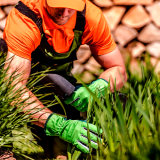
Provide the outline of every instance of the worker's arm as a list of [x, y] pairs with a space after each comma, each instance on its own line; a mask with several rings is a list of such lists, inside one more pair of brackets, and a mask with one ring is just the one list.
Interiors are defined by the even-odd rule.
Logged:
[[[110, 80], [110, 88], [111, 92], [114, 92], [114, 87], [115, 81], [116, 79], [116, 90], [120, 89], [124, 84], [127, 80], [127, 77], [124, 63], [120, 52], [118, 48], [116, 48], [116, 49], [109, 53], [102, 55], [94, 55], [95, 58], [100, 65], [105, 69], [104, 71], [97, 80], [88, 85], [88, 87], [94, 94], [98, 88], [97, 97], [100, 98], [102, 94], [104, 95], [106, 90], [108, 87], [108, 83]], [[65, 99], [65, 103], [67, 104], [71, 104], [73, 106], [78, 110], [82, 112], [87, 111], [89, 99], [90, 99], [90, 94], [85, 87], [82, 86], [77, 90], [70, 96]]]
[[102, 78], [108, 81], [108, 83], [110, 79], [110, 88], [111, 92], [114, 92], [114, 88], [115, 80], [116, 78], [116, 89], [118, 90], [125, 84], [123, 83], [127, 81], [127, 76], [123, 59], [121, 54], [118, 48], [116, 46], [116, 49], [109, 53], [102, 55], [94, 55], [94, 57], [99, 64], [104, 68], [104, 72], [101, 74], [99, 78]]
[[[44, 109], [40, 111], [32, 116], [34, 118], [39, 119], [39, 121], [35, 122], [34, 123], [44, 128], [46, 135], [51, 136], [58, 136], [64, 140], [71, 143], [77, 147], [79, 149], [85, 153], [89, 153], [88, 142], [87, 136], [88, 132], [87, 128], [89, 127], [89, 132], [91, 132], [90, 137], [91, 143], [91, 147], [97, 149], [98, 147], [97, 137], [98, 135], [97, 127], [94, 125], [90, 124], [86, 125], [88, 124], [85, 122], [80, 121], [76, 120], [68, 120], [61, 116], [54, 114], [50, 114], [52, 113], [49, 109], [45, 108]], [[21, 78], [25, 79], [19, 83], [16, 87], [16, 89], [25, 85], [30, 74], [31, 66], [31, 62], [28, 60], [15, 55], [13, 53], [9, 52], [8, 51], [7, 59], [8, 59], [13, 56], [14, 56], [13, 60], [11, 62], [10, 68], [8, 72], [10, 74], [9, 75], [14, 73], [14, 71], [18, 69], [17, 73], [15, 74], [20, 74], [24, 71], [25, 71]], [[33, 109], [34, 112], [34, 108], [42, 108], [44, 107], [42, 103], [28, 90], [26, 86], [24, 88], [27, 92], [24, 94], [22, 98], [27, 99], [25, 98], [32, 97], [30, 98], [29, 98], [29, 102], [32, 102], [36, 100], [36, 102], [31, 104], [24, 108], [25, 110], [30, 109], [28, 110]], [[100, 133], [102, 133], [102, 130], [100, 130]], [[6, 62], [6, 68], [7, 66], [8, 62], [7, 64]], [[91, 134], [94, 132], [96, 134]]]
[[[13, 74], [16, 69], [16, 74], [22, 75], [18, 78], [24, 80], [20, 80], [20, 81], [16, 87], [15, 89], [17, 89], [23, 86], [24, 86], [24, 89], [26, 89], [26, 92], [23, 94], [22, 99], [28, 99], [26, 98], [30, 97], [27, 101], [27, 103], [35, 101], [37, 102], [32, 103], [23, 109], [26, 111], [28, 108], [28, 110], [33, 109], [33, 113], [35, 111], [34, 108], [41, 108], [45, 107], [43, 105], [31, 91], [29, 91], [25, 85], [26, 84], [30, 74], [31, 68], [31, 61], [20, 57], [10, 52], [8, 52], [7, 57], [7, 59], [11, 60], [11, 61], [8, 72], [9, 75]], [[44, 108], [44, 109], [40, 111], [32, 116], [34, 118], [39, 120], [35, 122], [32, 122], [41, 127], [44, 127], [44, 125], [48, 116], [52, 113], [48, 108]], [[8, 61], [5, 65], [6, 68], [8, 63], [9, 65], [9, 63]], [[11, 58], [12, 57], [14, 58]]]

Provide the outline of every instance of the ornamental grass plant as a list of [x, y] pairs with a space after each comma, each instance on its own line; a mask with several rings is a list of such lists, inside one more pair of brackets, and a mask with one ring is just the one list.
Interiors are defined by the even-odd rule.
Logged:
[[[27, 100], [31, 97], [29, 97], [25, 99], [23, 98], [22, 100], [22, 95], [26, 93], [26, 91], [23, 86], [16, 90], [15, 87], [19, 82], [23, 80], [24, 79], [20, 79], [20, 78], [23, 73], [16, 74], [19, 69], [15, 70], [11, 75], [8, 75], [8, 71], [13, 57], [7, 61], [6, 60], [6, 56], [7, 52], [0, 52], [0, 107], [0, 153], [3, 153], [3, 151], [13, 151], [16, 156], [21, 157], [19, 158], [15, 157], [18, 159], [34, 159], [27, 155], [29, 155], [36, 154], [40, 156], [34, 156], [37, 157], [42, 156], [44, 157], [43, 149], [38, 145], [33, 136], [31, 133], [30, 128], [26, 125], [29, 123], [37, 120], [32, 118], [32, 115], [42, 110], [37, 107], [29, 110], [25, 110], [25, 107], [35, 102], [33, 101], [31, 102]], [[36, 73], [31, 75], [27, 83], [27, 88], [31, 90], [33, 94], [35, 94], [40, 99], [45, 97], [45, 95], [40, 95], [38, 94], [38, 90], [46, 87], [46, 85], [33, 87], [45, 76], [43, 71], [40, 73]], [[50, 107], [49, 106], [54, 104], [55, 100], [51, 101], [53, 102], [47, 102], [47, 103], [46, 107]], [[5, 63], [9, 63], [8, 67], [4, 69], [4, 65]]]
[[[87, 122], [92, 123], [103, 129], [102, 142], [103, 143], [99, 143], [99, 149], [95, 151], [91, 149], [89, 154], [84, 156], [80, 151], [74, 151], [70, 149], [68, 153], [69, 157], [69, 160], [82, 159], [91, 160], [89, 159], [98, 160], [105, 160], [103, 159], [112, 160], [160, 160], [160, 87], [159, 85], [160, 79], [158, 75], [154, 73], [154, 67], [151, 67], [149, 55], [144, 57], [145, 65], [144, 65], [139, 61], [141, 67], [141, 71], [142, 75], [132, 74], [127, 66], [128, 81], [120, 91], [124, 94], [120, 94], [115, 89], [115, 93], [111, 93], [108, 88], [105, 95], [98, 99], [95, 94], [91, 93], [93, 97], [93, 101], [88, 104]], [[127, 65], [129, 66], [129, 60]], [[90, 144], [90, 138], [89, 141]]]

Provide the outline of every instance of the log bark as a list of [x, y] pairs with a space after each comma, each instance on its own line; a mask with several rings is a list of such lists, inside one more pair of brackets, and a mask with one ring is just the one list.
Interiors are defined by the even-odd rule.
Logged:
[[131, 8], [130, 9], [125, 15], [122, 20], [122, 23], [130, 27], [135, 28], [140, 28], [144, 26], [150, 22], [151, 22], [151, 19], [149, 15], [146, 11], [142, 5], [137, 5], [135, 6], [134, 6]]
[[104, 17], [105, 17], [111, 30], [113, 31], [117, 26], [121, 20], [121, 19], [124, 14], [126, 10], [126, 8], [117, 6], [112, 7], [111, 9], [107, 10], [103, 10]]

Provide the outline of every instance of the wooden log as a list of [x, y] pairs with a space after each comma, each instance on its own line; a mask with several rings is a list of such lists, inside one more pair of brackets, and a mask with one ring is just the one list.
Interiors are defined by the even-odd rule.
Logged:
[[114, 41], [115, 41], [114, 32], [115, 31], [111, 31], [111, 34]]
[[13, 5], [17, 4], [19, 0], [0, 0], [0, 6]]
[[11, 6], [7, 6], [3, 8], [3, 10], [6, 14], [7, 16], [11, 10], [14, 6], [15, 5], [9, 5]]
[[118, 47], [119, 49], [125, 64], [128, 64], [128, 62], [131, 58], [131, 55], [129, 51], [125, 46], [125, 48], [118, 45]]
[[121, 20], [121, 19], [124, 14], [126, 10], [126, 8], [117, 6], [116, 6], [112, 7], [113, 8], [107, 10], [103, 10], [104, 17], [105, 17], [111, 30], [113, 31], [117, 26]]
[[152, 20], [156, 26], [160, 27], [160, 17], [159, 19], [160, 11], [160, 2], [158, 1], [155, 2], [151, 5], [150, 6], [146, 6], [146, 9], [150, 14]]
[[140, 33], [137, 38], [138, 38], [138, 40], [144, 43], [150, 43], [154, 41], [159, 41], [160, 39], [160, 29], [156, 27], [153, 23], [151, 23], [149, 24], [143, 28], [141, 32]]
[[140, 28], [151, 22], [151, 19], [149, 15], [146, 11], [142, 5], [137, 5], [130, 8], [130, 9], [125, 15], [122, 20], [122, 23], [126, 25], [127, 26], [134, 28]]
[[78, 61], [74, 61], [73, 64], [73, 70], [72, 68], [71, 73], [74, 75], [78, 75], [82, 73], [83, 73], [84, 69], [84, 66], [80, 63]]
[[3, 38], [3, 33], [0, 29], [0, 38]]
[[89, 45], [85, 44], [84, 44], [80, 46], [80, 50], [81, 49], [87, 50], [90, 49]]
[[101, 66], [93, 57], [93, 55], [84, 66], [84, 69], [97, 76], [98, 76], [102, 73]]
[[130, 64], [129, 68], [130, 72], [134, 75], [139, 75], [139, 77], [142, 77], [142, 72], [140, 63], [134, 58], [132, 58], [130, 62]]
[[154, 68], [154, 72], [158, 74], [160, 74], [160, 60], [156, 59], [158, 58], [152, 57], [150, 59], [151, 64]]
[[76, 54], [77, 54], [77, 58], [79, 63], [83, 63], [87, 61], [88, 61], [88, 60], [91, 56], [91, 52], [88, 45], [81, 45], [79, 50], [78, 50]]
[[148, 5], [152, 4], [153, 0], [113, 0], [114, 4], [117, 5], [136, 5], [137, 4]]
[[[85, 83], [90, 83], [97, 78], [91, 73], [87, 71], [84, 71], [82, 76], [81, 77], [82, 81]], [[77, 83], [82, 83], [78, 81]]]
[[110, 0], [93, 0], [93, 3], [100, 7], [111, 7], [113, 4], [114, 3]]
[[146, 49], [145, 45], [143, 43], [136, 41], [135, 42], [131, 42], [130, 45], [129, 43], [127, 47], [130, 52], [131, 52], [131, 56], [134, 58], [140, 57], [141, 55]]
[[91, 56], [86, 64], [88, 64], [94, 66], [95, 68], [99, 68], [100, 70], [101, 66], [96, 60], [95, 60], [93, 56]]
[[6, 22], [6, 18], [8, 17], [5, 18], [1, 20], [0, 21], [0, 29], [3, 30], [4, 30]]
[[103, 71], [98, 68], [95, 67], [91, 65], [86, 63], [84, 67], [85, 69], [86, 70], [93, 74], [93, 75], [100, 76], [100, 75]]
[[0, 6], [0, 20], [1, 20], [6, 16], [5, 13], [1, 8]]
[[152, 43], [147, 45], [146, 47], [149, 54], [154, 57], [159, 58], [160, 58], [160, 41], [156, 41], [158, 42], [154, 42]]
[[135, 37], [139, 34], [138, 33], [135, 29], [122, 25], [119, 25], [116, 29], [114, 33], [114, 35], [116, 42], [118, 42], [121, 47], [123, 47], [129, 42], [135, 38], [137, 38]]

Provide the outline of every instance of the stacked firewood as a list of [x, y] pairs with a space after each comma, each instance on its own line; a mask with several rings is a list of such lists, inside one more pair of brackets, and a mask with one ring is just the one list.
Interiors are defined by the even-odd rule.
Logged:
[[113, 37], [120, 47], [126, 47], [128, 46], [132, 48], [131, 51], [132, 56], [135, 57], [139, 56], [141, 53], [147, 50], [151, 55], [155, 57], [159, 57], [160, 55], [160, 22], [159, 14], [160, 12], [160, 1], [148, 0], [112, 0], [114, 1], [108, 0], [94, 0], [93, 2], [99, 6], [99, 7], [103, 7], [102, 10], [107, 21], [113, 34]]
[[[102, 11], [107, 21], [111, 31], [113, 37], [119, 48], [124, 56], [125, 61], [129, 56], [131, 58], [131, 62], [130, 68], [132, 72], [141, 74], [141, 68], [138, 62], [137, 63], [137, 58], [141, 60], [146, 54], [150, 55], [151, 64], [155, 67], [155, 71], [156, 73], [160, 72], [160, 60], [159, 62], [160, 54], [160, 20], [159, 16], [160, 12], [160, 1], [156, 0], [92, 0], [93, 3], [99, 7]], [[94, 72], [92, 71], [100, 66], [96, 65], [92, 67], [90, 67], [97, 63], [93, 62], [91, 63], [87, 64], [87, 68], [84, 66], [86, 70], [91, 69], [88, 71]], [[93, 61], [93, 59], [89, 58]], [[100, 73], [102, 72], [97, 72]]]
[[156, 65], [156, 67], [155, 71], [158, 72], [160, 71], [159, 66], [160, 65], [158, 59], [160, 56], [160, 20], [159, 16], [160, 10], [160, 1], [154, 0], [93, 0], [93, 4], [94, 3], [101, 8], [108, 23], [110, 27], [113, 37], [117, 44], [118, 44], [119, 48], [123, 50], [124, 48], [129, 52], [132, 59], [133, 65], [132, 68], [134, 68], [133, 66], [137, 66], [134, 58], [140, 57], [145, 54], [148, 53], [151, 57], [151, 64]]
[[[99, 7], [102, 11], [107, 21], [114, 39], [121, 51], [127, 51], [133, 59], [140, 57], [147, 52], [151, 57], [151, 61], [152, 65], [158, 64], [158, 59], [160, 56], [160, 20], [159, 16], [160, 12], [160, 1], [156, 0], [92, 0], [93, 3]], [[91, 81], [92, 80], [101, 73], [101, 66], [96, 62], [92, 56], [88, 46], [83, 44], [80, 48], [77, 54], [78, 60], [74, 62], [74, 67], [72, 71], [73, 74], [78, 74], [83, 73], [85, 82]], [[0, 37], [2, 37], [7, 15], [14, 6], [19, 0], [0, 0]], [[157, 66], [157, 72], [160, 70], [158, 66]]]

